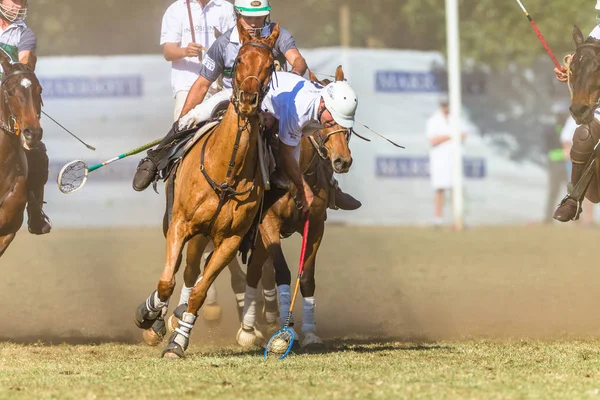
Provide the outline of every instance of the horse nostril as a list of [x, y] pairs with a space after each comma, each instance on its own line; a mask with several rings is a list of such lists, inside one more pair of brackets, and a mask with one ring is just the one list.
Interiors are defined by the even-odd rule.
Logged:
[[590, 109], [588, 105], [583, 104], [575, 104], [570, 107], [570, 111], [575, 115], [578, 116], [582, 116], [589, 112]]

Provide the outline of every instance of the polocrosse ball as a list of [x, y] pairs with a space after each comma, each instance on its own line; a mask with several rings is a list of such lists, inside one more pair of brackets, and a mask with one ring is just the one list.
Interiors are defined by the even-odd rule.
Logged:
[[289, 344], [286, 340], [279, 337], [275, 337], [277, 338], [274, 338], [269, 347], [269, 351], [276, 354], [282, 354], [286, 352]]

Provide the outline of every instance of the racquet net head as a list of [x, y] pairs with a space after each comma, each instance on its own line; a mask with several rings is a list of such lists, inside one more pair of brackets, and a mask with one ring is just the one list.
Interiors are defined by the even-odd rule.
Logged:
[[267, 344], [264, 354], [265, 358], [270, 357], [277, 357], [278, 359], [282, 359], [286, 357], [292, 349], [294, 342], [295, 337], [293, 331], [286, 326], [280, 330], [273, 335]]
[[84, 161], [80, 160], [76, 160], [64, 165], [58, 176], [57, 182], [59, 189], [62, 193], [69, 194], [74, 192], [82, 187], [87, 179], [88, 169]]

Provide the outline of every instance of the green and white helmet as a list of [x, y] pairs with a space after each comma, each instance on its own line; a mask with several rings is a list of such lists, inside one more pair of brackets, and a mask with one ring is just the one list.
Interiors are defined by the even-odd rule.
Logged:
[[270, 0], [235, 0], [235, 8], [238, 13], [244, 16], [255, 17], [266, 16], [270, 14], [271, 7], [269, 1]]

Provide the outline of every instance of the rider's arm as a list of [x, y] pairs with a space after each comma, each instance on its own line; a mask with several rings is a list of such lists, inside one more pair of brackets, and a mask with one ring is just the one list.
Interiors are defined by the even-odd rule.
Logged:
[[286, 59], [291, 66], [291, 72], [303, 77], [308, 68], [307, 64], [304, 58], [297, 49], [289, 49], [285, 54]]
[[203, 101], [209, 88], [218, 78], [224, 72], [224, 63], [225, 49], [229, 40], [228, 36], [223, 35], [212, 45], [203, 59], [200, 71], [199, 76], [191, 88], [184, 104], [180, 117], [185, 115]]
[[35, 51], [37, 42], [36, 38], [33, 32], [29, 28], [25, 28], [21, 34], [21, 37], [18, 46], [19, 52], [18, 54], [19, 62], [25, 64], [29, 64], [34, 70], [37, 59], [35, 55]]
[[280, 34], [276, 44], [280, 53], [284, 55], [287, 61], [291, 66], [291, 72], [303, 76], [307, 70], [307, 64], [304, 58], [300, 53], [290, 32], [285, 29], [280, 29]]
[[165, 43], [163, 47], [163, 55], [166, 60], [171, 62], [178, 61], [186, 57], [196, 57], [202, 53], [203, 46], [193, 42], [188, 44], [188, 46], [184, 48], [181, 48], [179, 43]]
[[35, 54], [32, 50], [27, 50], [23, 51], [20, 51], [18, 55], [19, 59], [19, 62], [23, 64], [28, 64], [34, 69], [37, 62], [37, 58]]
[[203, 101], [209, 89], [213, 82], [210, 81], [203, 76], [201, 74], [194, 83], [191, 88], [188, 94], [180, 115], [179, 118], [185, 115]]

